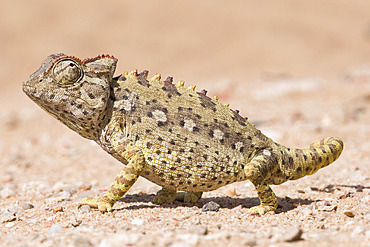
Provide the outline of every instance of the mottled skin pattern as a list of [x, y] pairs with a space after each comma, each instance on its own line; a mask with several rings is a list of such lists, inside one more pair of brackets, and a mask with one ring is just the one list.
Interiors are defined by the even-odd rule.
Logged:
[[95, 141], [105, 150], [125, 165], [108, 190], [101, 198], [84, 198], [79, 205], [88, 205], [103, 211], [111, 211], [114, 204], [124, 195], [140, 176], [144, 177], [163, 187], [154, 199], [154, 203], [171, 203], [176, 199], [194, 203], [201, 198], [202, 192], [212, 190], [237, 181], [249, 180], [254, 184], [261, 204], [250, 209], [250, 213], [261, 214], [276, 210], [278, 202], [276, 197], [269, 184], [280, 184], [288, 180], [294, 180], [313, 173], [335, 161], [342, 152], [343, 144], [340, 138], [330, 137], [319, 141], [304, 149], [290, 149], [276, 143], [264, 135], [236, 111], [230, 110], [227, 104], [220, 104], [217, 99], [207, 97], [205, 90], [196, 93], [194, 85], [184, 89], [184, 81], [174, 85], [171, 77], [162, 82], [159, 74], [147, 80], [148, 71], [137, 73], [136, 71], [113, 78], [117, 61], [113, 56], [104, 55], [91, 59], [82, 60], [63, 54], [51, 54], [41, 66], [23, 85], [23, 91], [41, 107], [82, 136]]

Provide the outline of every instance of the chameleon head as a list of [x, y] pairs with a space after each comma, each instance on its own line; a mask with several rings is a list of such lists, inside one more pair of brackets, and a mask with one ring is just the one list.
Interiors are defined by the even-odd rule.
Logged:
[[82, 61], [77, 58], [60, 53], [56, 53], [47, 57], [38, 70], [31, 75], [28, 80], [23, 82], [23, 91], [36, 103], [45, 110], [68, 126], [70, 128], [88, 139], [95, 139], [100, 131], [103, 127], [107, 112], [107, 106], [109, 105], [112, 79], [116, 66], [117, 60], [113, 56], [103, 55], [90, 59], [86, 59]]

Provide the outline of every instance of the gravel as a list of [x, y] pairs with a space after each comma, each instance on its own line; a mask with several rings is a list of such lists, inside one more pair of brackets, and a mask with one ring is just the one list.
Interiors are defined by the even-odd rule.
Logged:
[[203, 212], [212, 211], [219, 211], [220, 207], [220, 205], [215, 202], [211, 201], [212, 202], [209, 202], [203, 205], [202, 210]]
[[[368, 246], [370, 241], [370, 88], [369, 43], [368, 1], [303, 1], [301, 5], [259, 1], [247, 9], [248, 1], [201, 1], [178, 3], [169, 0], [164, 4], [134, 1], [106, 1], [101, 5], [94, 3], [87, 5], [81, 1], [50, 1], [36, 4], [32, 1], [8, 1], [2, 8], [0, 46], [5, 49], [0, 58], [0, 246], [130, 246], [189, 247], [212, 246], [352, 246]], [[124, 197], [115, 204], [112, 212], [102, 213], [87, 206], [78, 207], [78, 202], [85, 197], [97, 197], [104, 193], [114, 178], [122, 168], [122, 164], [112, 158], [91, 141], [81, 138], [32, 103], [20, 90], [20, 84], [48, 54], [59, 49], [82, 58], [95, 55], [96, 50], [114, 53], [119, 59], [116, 76], [135, 67], [152, 66], [156, 73], [177, 72], [176, 80], [189, 80], [186, 85], [196, 84], [199, 89], [206, 88], [211, 96], [218, 95], [222, 103], [228, 103], [277, 142], [292, 147], [305, 147], [312, 142], [331, 135], [343, 138], [346, 147], [338, 161], [311, 176], [272, 187], [278, 198], [279, 206], [276, 212], [261, 216], [248, 214], [248, 210], [259, 203], [254, 187], [249, 181], [235, 183], [204, 194], [195, 205], [177, 202], [160, 206], [151, 202], [160, 187], [140, 178]]]

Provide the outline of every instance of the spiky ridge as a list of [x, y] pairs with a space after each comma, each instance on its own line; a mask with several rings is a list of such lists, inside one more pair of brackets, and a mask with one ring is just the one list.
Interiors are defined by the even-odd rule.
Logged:
[[[167, 76], [167, 78], [163, 81], [161, 81], [162, 77], [161, 74], [156, 73], [153, 77], [149, 79], [149, 83], [151, 81], [155, 81], [159, 83], [162, 83], [163, 86], [174, 86], [180, 90], [180, 91], [187, 90], [204, 96], [211, 102], [213, 102], [219, 105], [222, 105], [230, 110], [239, 117], [242, 118], [247, 121], [249, 117], [244, 117], [239, 114], [240, 111], [237, 109], [234, 110], [230, 108], [230, 104], [229, 103], [225, 103], [221, 104], [219, 101], [219, 96], [215, 95], [211, 98], [207, 96], [208, 91], [205, 89], [200, 90], [202, 91], [196, 91], [196, 85], [191, 85], [186, 88], [185, 89], [185, 84], [186, 82], [182, 80], [178, 81], [175, 85], [173, 82], [174, 81], [172, 76]], [[147, 70], [143, 70], [142, 72], [138, 73], [138, 69], [137, 71], [136, 69], [129, 72], [125, 72], [122, 76], [127, 76], [129, 75], [141, 77], [148, 79], [149, 71]]]

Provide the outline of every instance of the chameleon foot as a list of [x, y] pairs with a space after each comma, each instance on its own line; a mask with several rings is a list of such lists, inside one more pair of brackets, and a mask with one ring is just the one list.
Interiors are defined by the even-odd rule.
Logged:
[[259, 215], [263, 215], [267, 213], [268, 212], [273, 211], [271, 212], [275, 211], [276, 208], [272, 206], [268, 206], [258, 205], [260, 206], [255, 206], [249, 209], [249, 213], [256, 215], [258, 214]]
[[85, 197], [87, 198], [83, 198], [79, 203], [78, 208], [79, 208], [84, 205], [87, 205], [93, 208], [99, 209], [102, 212], [108, 212], [112, 211], [112, 205], [108, 202], [103, 199], [105, 198], [99, 198]]
[[201, 198], [202, 194], [202, 192], [178, 192], [176, 196], [176, 200], [179, 201], [181, 201], [187, 203], [195, 203]]
[[176, 198], [176, 192], [175, 190], [171, 190], [163, 188], [159, 191], [158, 191], [153, 201], [153, 203], [158, 204], [163, 204], [167, 203], [169, 204], [174, 202]]

